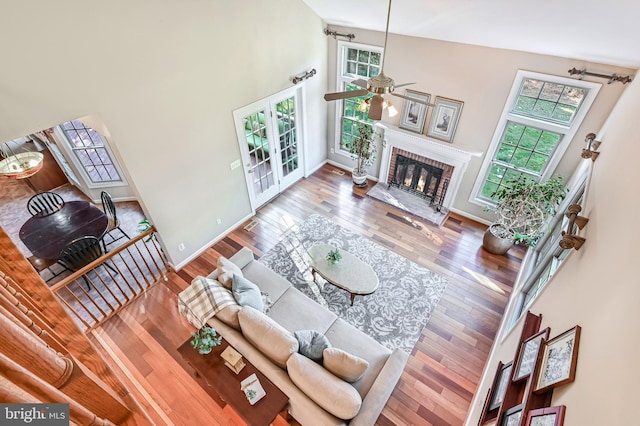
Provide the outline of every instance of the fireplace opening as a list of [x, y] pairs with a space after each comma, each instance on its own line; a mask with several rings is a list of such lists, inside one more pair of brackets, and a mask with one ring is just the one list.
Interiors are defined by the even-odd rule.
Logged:
[[389, 187], [395, 187], [415, 194], [429, 200], [433, 203], [436, 202], [436, 197], [438, 193], [444, 170], [435, 166], [398, 154], [396, 159], [391, 181]]

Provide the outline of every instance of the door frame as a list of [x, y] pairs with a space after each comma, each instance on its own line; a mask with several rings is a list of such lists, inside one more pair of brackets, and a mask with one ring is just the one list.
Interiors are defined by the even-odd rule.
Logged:
[[[289, 88], [263, 99], [257, 101], [233, 111], [234, 122], [247, 189], [249, 195], [252, 212], [279, 194], [298, 180], [306, 175], [304, 156], [306, 139], [304, 129], [305, 118], [303, 104], [303, 86]], [[274, 184], [270, 189], [259, 196], [254, 192], [253, 179], [250, 179], [250, 159], [246, 141], [244, 118], [264, 110], [265, 112], [265, 122], [269, 147], [269, 156], [271, 160], [271, 167], [274, 174]], [[295, 102], [297, 125], [296, 123], [298, 154], [298, 168], [300, 175], [294, 179], [281, 176], [282, 168], [282, 162], [280, 157], [279, 134], [275, 107], [277, 103], [293, 96]]]

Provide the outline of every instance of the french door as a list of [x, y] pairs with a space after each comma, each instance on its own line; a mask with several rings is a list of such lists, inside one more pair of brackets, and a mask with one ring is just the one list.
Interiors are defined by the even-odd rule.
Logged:
[[303, 150], [301, 125], [302, 117], [299, 99], [300, 88], [292, 88], [278, 94], [234, 111], [234, 117], [247, 185], [253, 211], [264, 204], [303, 176]]

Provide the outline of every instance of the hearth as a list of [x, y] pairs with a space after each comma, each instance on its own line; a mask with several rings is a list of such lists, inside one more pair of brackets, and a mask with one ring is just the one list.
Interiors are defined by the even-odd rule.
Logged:
[[436, 202], [435, 198], [441, 182], [444, 170], [442, 169], [402, 155], [397, 155], [395, 163], [395, 168], [392, 174], [392, 179], [389, 185], [409, 192], [424, 198], [431, 200], [432, 204]]

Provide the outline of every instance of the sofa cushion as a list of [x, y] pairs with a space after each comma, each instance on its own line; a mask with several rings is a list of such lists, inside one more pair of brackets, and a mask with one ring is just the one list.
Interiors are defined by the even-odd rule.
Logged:
[[229, 326], [239, 331], [241, 329], [238, 317], [238, 314], [242, 307], [238, 304], [234, 304], [226, 307], [219, 311], [215, 316], [217, 318], [224, 323]]
[[259, 311], [264, 313], [264, 305], [262, 296], [260, 290], [257, 285], [240, 275], [234, 273], [232, 280], [232, 292], [235, 299], [240, 306], [250, 306]]
[[[291, 283], [281, 276], [258, 261], [253, 260], [242, 268], [242, 272], [243, 276], [255, 283], [263, 292], [267, 293], [275, 305], [278, 300], [288, 289], [292, 287]], [[231, 259], [235, 260], [235, 256]]]
[[324, 409], [338, 418], [347, 420], [355, 417], [358, 413], [362, 404], [362, 400], [359, 394], [351, 385], [332, 374], [321, 366], [309, 359], [299, 354], [293, 353], [287, 362], [287, 370], [292, 381], [311, 399]]
[[361, 396], [366, 395], [391, 353], [391, 350], [383, 346], [372, 338], [364, 333], [354, 333], [352, 326], [339, 317], [331, 326], [325, 333], [325, 334], [332, 344], [332, 346], [343, 350], [349, 353], [360, 357], [366, 360], [369, 364], [369, 366], [361, 379], [352, 385], [357, 389]]
[[240, 276], [243, 276], [241, 269], [234, 263], [225, 257], [221, 256], [218, 260], [217, 265], [218, 274], [217, 279], [225, 288], [230, 289], [232, 288], [232, 283], [233, 275], [236, 274]]
[[364, 374], [369, 365], [367, 361], [338, 348], [329, 347], [323, 350], [323, 366], [329, 371], [335, 375], [349, 382], [355, 382], [361, 378]]
[[299, 344], [293, 334], [289, 332], [274, 321], [264, 314], [248, 306], [243, 306], [238, 315], [238, 317], [243, 335], [248, 341], [273, 362], [283, 368], [286, 368], [286, 363], [291, 354], [298, 352]]
[[323, 351], [326, 349], [331, 347], [331, 345], [327, 338], [321, 333], [315, 330], [300, 330], [294, 332], [294, 336], [298, 340], [299, 346], [299, 353], [316, 362], [322, 363], [323, 359]]
[[269, 312], [269, 316], [286, 329], [292, 332], [299, 330], [316, 330], [324, 334], [337, 318], [336, 314], [323, 307], [296, 289], [291, 286], [274, 304]]

